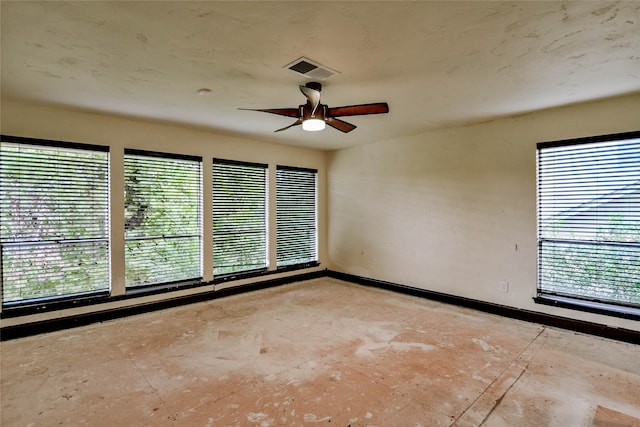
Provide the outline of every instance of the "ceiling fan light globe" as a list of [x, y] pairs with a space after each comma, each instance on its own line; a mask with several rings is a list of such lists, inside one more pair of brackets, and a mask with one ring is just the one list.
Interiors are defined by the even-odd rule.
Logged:
[[302, 122], [302, 126], [303, 130], [308, 131], [319, 131], [324, 129], [325, 127], [325, 121], [320, 119], [307, 119]]

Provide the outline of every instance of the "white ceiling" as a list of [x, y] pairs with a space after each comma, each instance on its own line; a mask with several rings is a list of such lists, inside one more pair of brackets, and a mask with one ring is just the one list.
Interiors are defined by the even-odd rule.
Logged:
[[[324, 149], [335, 149], [543, 109], [640, 91], [640, 2], [553, 2], [411, 2], [401, 1], [379, 2], [279, 1], [275, 2], [99, 1], [1, 1], [1, 38], [2, 96], [54, 104], [70, 108], [172, 122], [281, 143]], [[330, 128], [318, 133], [305, 132], [298, 126], [277, 134], [272, 131], [293, 122], [290, 118], [237, 109], [295, 107], [306, 100], [296, 86], [309, 80], [283, 67], [303, 55], [341, 73], [323, 82], [322, 102], [332, 106], [388, 101], [390, 114], [344, 118], [359, 127], [347, 135]], [[197, 96], [199, 88], [210, 88], [211, 96]]]

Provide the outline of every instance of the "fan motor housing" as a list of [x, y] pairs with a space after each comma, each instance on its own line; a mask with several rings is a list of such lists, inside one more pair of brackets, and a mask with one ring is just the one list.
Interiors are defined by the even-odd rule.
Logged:
[[319, 104], [316, 110], [314, 115], [311, 114], [312, 109], [310, 103], [308, 103], [300, 106], [299, 107], [302, 112], [301, 117], [302, 120], [315, 119], [326, 120], [326, 104]]
[[305, 84], [306, 87], [311, 89], [316, 90], [319, 92], [321, 92], [322, 88], [322, 84], [318, 82], [309, 82]]

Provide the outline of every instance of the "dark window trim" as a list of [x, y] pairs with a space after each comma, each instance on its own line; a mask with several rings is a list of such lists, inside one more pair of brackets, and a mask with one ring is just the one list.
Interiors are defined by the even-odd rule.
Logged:
[[74, 294], [55, 297], [49, 297], [30, 299], [25, 301], [9, 302], [3, 304], [0, 318], [11, 318], [34, 314], [90, 305], [105, 302], [110, 300], [109, 291], [97, 291], [78, 294]]
[[[125, 297], [154, 294], [168, 292], [176, 290], [188, 289], [191, 288], [206, 285], [206, 283], [202, 281], [202, 277], [196, 277], [183, 280], [168, 282], [164, 282], [143, 284], [127, 287], [126, 290]], [[118, 296], [114, 298], [119, 298], [122, 296]]]
[[620, 305], [612, 303], [588, 300], [579, 298], [552, 294], [542, 292], [538, 292], [537, 296], [533, 298], [535, 303], [545, 305], [570, 309], [592, 313], [633, 320], [640, 320], [640, 308]]
[[[268, 187], [269, 177], [268, 164], [224, 159], [217, 158], [213, 158], [212, 164], [213, 168], [212, 173], [212, 201], [213, 203], [212, 214], [215, 225], [217, 209], [215, 205], [216, 180], [217, 176], [215, 169], [215, 165], [245, 167], [263, 169], [263, 185], [265, 208], [264, 214], [265, 226], [264, 230], [265, 242], [268, 243], [269, 237], [269, 223], [268, 219], [269, 191]], [[220, 274], [214, 274], [214, 283], [221, 283], [238, 278], [242, 278], [257, 277], [269, 273], [267, 264], [268, 251], [268, 247], [265, 247], [264, 260], [266, 266]], [[216, 232], [214, 227], [213, 235], [214, 265], [214, 273], [216, 267], [215, 262], [216, 256], [215, 252], [216, 242]], [[251, 231], [250, 234], [262, 233], [262, 229], [259, 231]], [[236, 230], [235, 234], [239, 234]], [[222, 233], [228, 235], [229, 233]]]
[[203, 157], [201, 156], [181, 154], [161, 152], [144, 150], [136, 149], [125, 148], [124, 152], [125, 156], [128, 155], [133, 155], [155, 157], [163, 158], [168, 159], [176, 159], [194, 161], [203, 162]]
[[[313, 228], [307, 228], [307, 230], [312, 230], [315, 232], [314, 241], [316, 247], [315, 250], [315, 259], [306, 261], [302, 263], [279, 266], [278, 251], [277, 252], [275, 263], [276, 263], [276, 268], [280, 271], [294, 270], [300, 268], [304, 268], [309, 265], [313, 265], [314, 263], [318, 263], [319, 251], [318, 244], [319, 246], [318, 213], [318, 170], [316, 169], [277, 165], [277, 171], [290, 171], [307, 173], [313, 175], [313, 179], [315, 186], [313, 195], [315, 204], [314, 209], [315, 222]], [[278, 196], [279, 198], [278, 184], [276, 182], [276, 227], [277, 229], [280, 216], [278, 213]], [[278, 233], [276, 233], [276, 246], [279, 246], [278, 239]]]
[[304, 263], [289, 265], [281, 267], [278, 267], [276, 271], [279, 272], [293, 271], [307, 268], [319, 266], [321, 264], [317, 261], [310, 261]]
[[[76, 327], [109, 320], [200, 302], [221, 298], [234, 295], [311, 279], [326, 277], [326, 270], [320, 270], [303, 273], [292, 276], [288, 276], [231, 287], [218, 290], [213, 289], [195, 294], [183, 296], [178, 296], [142, 304], [123, 307], [104, 309], [92, 312], [41, 321], [37, 321], [13, 326], [3, 327], [0, 334], [0, 341], [3, 341]], [[125, 300], [132, 297], [122, 296], [108, 299], [107, 301]], [[211, 286], [210, 282], [198, 286]], [[3, 311], [1, 318], [8, 317]]]
[[109, 291], [103, 291], [91, 292], [84, 294], [67, 295], [60, 297], [43, 298], [22, 303], [7, 303], [3, 305], [3, 309], [0, 318], [12, 318], [41, 313], [63, 310], [78, 307], [82, 307], [112, 302], [132, 299], [140, 297], [166, 293], [175, 291], [195, 288], [212, 285], [212, 282], [204, 282], [195, 280], [180, 281], [168, 283], [144, 285], [140, 285], [132, 288], [127, 288], [125, 295], [110, 296]]
[[0, 138], [1, 142], [13, 143], [17, 143], [30, 145], [34, 145], [57, 148], [61, 148], [76, 149], [107, 152], [111, 151], [109, 146], [93, 144], [71, 142], [65, 141], [42, 139], [5, 135], [1, 135]]
[[[202, 266], [203, 223], [203, 216], [203, 156], [196, 156], [125, 148], [123, 159], [125, 163], [125, 177], [126, 171], [127, 155], [146, 157], [151, 157], [170, 160], [174, 159], [194, 162], [198, 163], [199, 173], [198, 177], [199, 185], [199, 197], [198, 202], [199, 206], [198, 221], [200, 224], [200, 234], [194, 234], [164, 235], [148, 236], [140, 236], [126, 237], [126, 226], [125, 229], [125, 250], [128, 242], [152, 240], [162, 239], [165, 240], [177, 238], [198, 238], [200, 247], [200, 270]], [[125, 286], [127, 295], [136, 294], [142, 289], [151, 289], [152, 294], [156, 289], [157, 293], [166, 292], [179, 289], [188, 289], [195, 286], [201, 286], [202, 277], [192, 277], [176, 281], [153, 283], [144, 283]], [[126, 269], [126, 260], [125, 262], [125, 271]]]
[[291, 166], [277, 165], [276, 168], [278, 170], [282, 170], [299, 171], [313, 173], [317, 174], [318, 170], [317, 169], [309, 168], [297, 167]]
[[631, 131], [633, 132], [628, 132], [604, 135], [577, 138], [564, 140], [541, 142], [537, 143], [537, 149], [549, 148], [584, 144], [588, 143], [603, 142], [614, 141], [619, 140], [640, 138], [640, 131]]
[[[600, 300], [581, 298], [576, 295], [564, 295], [547, 292], [540, 289], [539, 284], [539, 279], [538, 281], [537, 294], [533, 299], [535, 303], [543, 305], [553, 306], [580, 311], [634, 320], [640, 320], [640, 308], [635, 305], [621, 304], [611, 301], [598, 301]], [[538, 159], [540, 150], [550, 148], [563, 147], [593, 143], [617, 141], [640, 138], [640, 131], [625, 132], [585, 137], [554, 141], [540, 142], [535, 145]], [[540, 249], [543, 241], [563, 241], [560, 239], [542, 239], [538, 236], [538, 265], [539, 263]], [[611, 245], [632, 246], [635, 244], [624, 242], [607, 242]], [[577, 244], [590, 244], [596, 242], [584, 241], [564, 241]], [[539, 204], [539, 193], [536, 197]], [[539, 187], [539, 182], [536, 182], [536, 186]]]
[[215, 284], [223, 283], [236, 280], [244, 279], [248, 278], [264, 276], [273, 273], [265, 267], [263, 268], [255, 269], [223, 274], [215, 275], [213, 282]]
[[229, 165], [246, 166], [257, 167], [261, 168], [268, 169], [268, 164], [242, 161], [232, 160], [217, 158], [213, 158], [213, 163]]
[[321, 265], [321, 263], [317, 261], [281, 267], [274, 270], [269, 270], [266, 268], [246, 271], [215, 276], [213, 282], [215, 284], [223, 283], [236, 280], [265, 276], [287, 272], [300, 270], [317, 267]]
[[[85, 300], [107, 296], [109, 292], [106, 287], [98, 290], [78, 293], [27, 299], [15, 301], [0, 301], [3, 311], [0, 318], [4, 318], [4, 311], [21, 310], [25, 309], [31, 310], [35, 307], [45, 307], [51, 304], [57, 305], [61, 302], [67, 304], [77, 302], [83, 306]], [[26, 137], [1, 134], [0, 143], [20, 144], [36, 148], [40, 147], [52, 149], [64, 149], [105, 153], [107, 163], [107, 177], [110, 173], [109, 167], [110, 146], [66, 141]], [[111, 240], [107, 229], [106, 237], [102, 238], [67, 239], [47, 238], [41, 240], [14, 242], [7, 242], [0, 244], [0, 252], [2, 247], [19, 246], [17, 247], [59, 244], [68, 244], [94, 242], [103, 242], [110, 246]], [[0, 270], [0, 287], [5, 283]], [[107, 198], [107, 214], [110, 210], [110, 205]], [[109, 187], [107, 182], [107, 192], [109, 197]]]
[[130, 300], [141, 297], [204, 287], [246, 279], [268, 276], [286, 272], [307, 269], [320, 266], [320, 262], [309, 263], [273, 270], [261, 269], [215, 277], [213, 281], [205, 282], [201, 279], [197, 279], [158, 284], [143, 285], [127, 288], [125, 295], [110, 296], [108, 291], [100, 291], [54, 297], [43, 298], [26, 302], [7, 303], [3, 305], [0, 318], [12, 318], [41, 313], [50, 312], [111, 302]]

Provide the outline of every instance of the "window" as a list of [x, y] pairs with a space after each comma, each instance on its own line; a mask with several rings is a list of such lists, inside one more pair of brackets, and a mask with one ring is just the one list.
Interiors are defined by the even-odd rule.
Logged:
[[266, 209], [267, 165], [238, 162], [214, 159], [213, 164], [213, 242], [214, 276], [219, 276], [267, 269], [267, 213]]
[[640, 306], [640, 132], [559, 142], [538, 144], [538, 241], [539, 245], [538, 286], [539, 296], [561, 302], [568, 298], [579, 300], [578, 305], [586, 306], [584, 301], [596, 303], [585, 307], [603, 307], [604, 311], [626, 311], [621, 306], [631, 307], [633, 311]]
[[293, 266], [304, 266], [317, 263], [317, 225], [316, 202], [316, 170], [278, 166], [276, 171], [277, 233], [277, 267], [281, 268]]
[[197, 280], [201, 280], [201, 198], [201, 158], [197, 157], [170, 155], [133, 150], [125, 150], [124, 168], [125, 173], [125, 282], [127, 287]]
[[[139, 296], [203, 283], [203, 245], [212, 245], [214, 279], [222, 281], [266, 273], [271, 265], [278, 271], [317, 266], [317, 170], [280, 166], [275, 171], [273, 219], [269, 214], [269, 165], [218, 159], [212, 159], [212, 188], [212, 240], [203, 243], [202, 181], [202, 157], [129, 149], [124, 149], [124, 188], [114, 189], [110, 183], [110, 155], [108, 146], [35, 139], [3, 135], [0, 140], [0, 298], [4, 316], [15, 316], [111, 301], [111, 275], [124, 273], [125, 296], [117, 289], [118, 299]], [[124, 236], [124, 247], [113, 247], [111, 224], [113, 217]], [[124, 200], [124, 212], [110, 212], [111, 198], [115, 195], [113, 203], [120, 204]], [[111, 251], [124, 252], [124, 265], [117, 259], [111, 260]], [[269, 231], [272, 226], [277, 238], [270, 245]], [[270, 263], [270, 247], [274, 252], [275, 263]]]
[[0, 249], [2, 256], [2, 304], [20, 303], [46, 298], [54, 298], [109, 290], [109, 242], [108, 147], [64, 143], [3, 136], [0, 145]]

